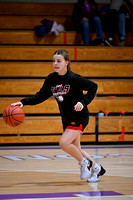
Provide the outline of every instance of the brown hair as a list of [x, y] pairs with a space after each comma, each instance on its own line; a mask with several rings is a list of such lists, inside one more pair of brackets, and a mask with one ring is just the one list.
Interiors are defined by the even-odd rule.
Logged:
[[67, 64], [67, 69], [70, 70], [70, 61], [68, 52], [64, 49], [60, 49], [58, 50], [53, 54], [56, 55], [54, 54], [58, 55], [62, 55], [64, 57], [65, 61], [69, 61], [68, 66]]

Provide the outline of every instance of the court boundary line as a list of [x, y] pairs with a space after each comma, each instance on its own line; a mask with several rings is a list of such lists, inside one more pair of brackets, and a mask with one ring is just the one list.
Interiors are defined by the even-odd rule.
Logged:
[[[48, 147], [0, 147], [0, 150], [41, 150], [42, 149], [49, 150], [52, 149], [50, 150], [55, 149], [62, 149], [58, 146], [54, 147], [56, 146], [50, 146]], [[126, 145], [122, 146], [124, 145], [120, 146], [122, 145], [118, 146], [120, 145], [116, 146], [96, 146], [88, 147], [82, 146], [82, 149], [108, 149], [123, 148], [133, 148], [133, 145], [129, 146], [131, 145], [125, 146]]]
[[41, 198], [59, 198], [70, 197], [74, 197], [78, 195], [83, 195], [87, 197], [94, 197], [101, 196], [99, 197], [104, 196], [102, 197], [107, 196], [123, 196], [124, 194], [113, 191], [91, 191], [87, 192], [89, 191], [86, 191], [82, 192], [70, 192], [54, 193], [37, 193], [21, 194], [6, 194], [0, 195], [0, 199], [2, 200], [15, 199], [29, 199], [34, 198], [32, 199]]

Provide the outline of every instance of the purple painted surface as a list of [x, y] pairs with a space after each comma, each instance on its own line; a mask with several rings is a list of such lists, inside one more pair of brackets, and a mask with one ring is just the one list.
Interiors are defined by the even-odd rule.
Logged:
[[93, 191], [89, 192], [75, 192], [53, 193], [43, 193], [27, 194], [14, 194], [0, 195], [0, 199], [2, 200], [15, 199], [21, 199], [36, 198], [54, 198], [69, 197], [74, 197], [79, 194], [80, 195], [84, 195], [88, 197], [93, 196], [114, 196], [123, 195], [123, 194], [112, 191]]
[[[62, 149], [60, 147], [56, 147], [52, 146], [54, 147], [23, 147], [25, 148], [21, 147], [15, 147], [17, 148], [12, 147], [8, 147], [4, 148], [6, 147], [1, 147], [0, 150], [33, 150], [48, 149]], [[94, 146], [92, 147], [82, 147], [82, 149], [109, 149], [113, 148], [111, 149], [118, 148], [133, 148], [133, 146], [112, 146], [106, 147], [108, 146], [104, 147], [103, 146], [101, 147], [102, 146], [99, 147], [95, 146], [97, 147]]]

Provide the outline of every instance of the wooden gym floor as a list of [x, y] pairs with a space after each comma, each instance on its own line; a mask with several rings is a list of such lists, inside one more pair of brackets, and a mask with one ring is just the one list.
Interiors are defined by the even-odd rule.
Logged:
[[79, 173], [79, 169], [77, 161], [73, 159], [62, 151], [57, 145], [52, 147], [46, 146], [4, 147], [0, 147], [0, 200], [46, 200], [98, 200], [129, 200], [133, 199], [133, 145], [128, 145], [119, 146], [116, 145], [112, 146], [82, 146], [96, 161], [104, 166], [107, 171], [103, 177], [100, 177], [98, 182], [94, 183], [87, 183], [86, 180], [80, 180]]

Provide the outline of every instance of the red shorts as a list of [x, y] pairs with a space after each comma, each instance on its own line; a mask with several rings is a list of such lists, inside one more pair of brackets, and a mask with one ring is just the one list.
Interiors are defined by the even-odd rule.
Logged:
[[83, 133], [83, 125], [81, 124], [78, 126], [74, 126], [68, 125], [66, 128], [66, 129], [79, 130]]

